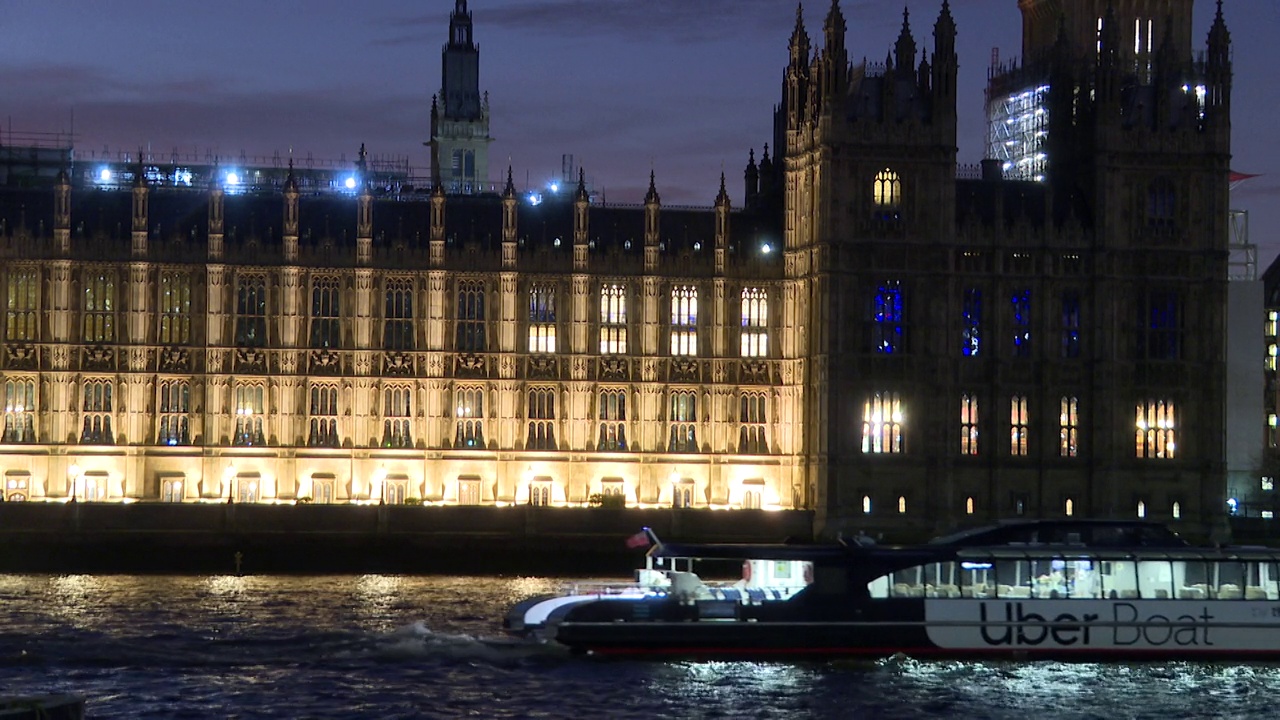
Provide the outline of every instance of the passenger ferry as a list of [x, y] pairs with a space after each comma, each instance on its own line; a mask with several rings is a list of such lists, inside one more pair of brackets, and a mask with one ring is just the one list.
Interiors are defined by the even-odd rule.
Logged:
[[512, 608], [503, 624], [512, 633], [564, 645], [576, 652], [607, 656], [878, 657], [901, 653], [917, 657], [998, 657], [1090, 660], [1131, 659], [1280, 659], [1280, 551], [1247, 547], [1194, 548], [1162, 525], [1147, 522], [1059, 520], [1005, 523], [938, 539], [921, 546], [877, 546], [867, 541], [822, 545], [667, 545], [649, 533], [653, 545], [632, 584], [575, 583], [559, 595], [530, 598]]

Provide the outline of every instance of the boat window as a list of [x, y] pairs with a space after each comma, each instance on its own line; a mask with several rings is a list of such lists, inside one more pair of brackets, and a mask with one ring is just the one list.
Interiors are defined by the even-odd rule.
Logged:
[[1164, 560], [1146, 560], [1137, 562], [1138, 596], [1147, 599], [1168, 599], [1175, 596], [1173, 584], [1173, 575], [1170, 561]]
[[1222, 600], [1243, 599], [1249, 573], [1245, 563], [1232, 561], [1225, 561], [1216, 564], [1217, 575], [1216, 582], [1216, 598]]

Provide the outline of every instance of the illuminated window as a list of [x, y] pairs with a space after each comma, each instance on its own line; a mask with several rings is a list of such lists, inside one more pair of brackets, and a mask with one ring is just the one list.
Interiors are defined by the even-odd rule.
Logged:
[[459, 352], [478, 353], [486, 351], [486, 316], [485, 293], [482, 283], [477, 282], [464, 282], [459, 284], [456, 323], [456, 348]]
[[265, 347], [267, 343], [267, 293], [265, 277], [255, 275], [238, 277], [236, 305], [235, 342], [237, 347], [250, 348], [258, 348]]
[[1078, 398], [1073, 396], [1065, 396], [1060, 399], [1060, 457], [1078, 457], [1078, 430], [1079, 426], [1078, 411]]
[[674, 356], [694, 356], [698, 354], [697, 338], [698, 292], [695, 286], [678, 286], [672, 289], [671, 302], [670, 353]]
[[971, 496], [966, 498], [965, 505], [965, 511], [966, 515], [973, 515], [975, 511], [975, 499]]
[[236, 385], [234, 397], [236, 422], [233, 444], [244, 446], [261, 445], [265, 444], [265, 436], [263, 430], [263, 418], [265, 410], [265, 386], [255, 383], [245, 383]]
[[414, 300], [413, 281], [409, 279], [394, 279], [386, 281], [385, 290], [385, 300], [383, 346], [386, 351], [412, 351], [416, 346], [413, 324], [414, 316]]
[[740, 430], [739, 437], [738, 452], [742, 454], [765, 454], [769, 452], [766, 429], [766, 396], [761, 393], [742, 393], [739, 400]]
[[751, 288], [742, 290], [741, 327], [741, 357], [766, 357], [768, 353], [768, 299], [766, 290], [758, 288]]
[[383, 392], [383, 410], [384, 422], [382, 446], [393, 448], [413, 448], [411, 428], [412, 406], [412, 389], [408, 387], [394, 386], [385, 388]]
[[964, 394], [961, 399], [961, 455], [975, 456], [979, 454], [978, 446], [979, 430], [979, 410], [978, 399], [976, 395]]
[[874, 393], [864, 403], [862, 434], [862, 452], [879, 454], [890, 453], [895, 454], [905, 452], [902, 433], [903, 415], [900, 397], [896, 392]]
[[183, 479], [174, 477], [176, 478], [163, 478], [161, 484], [161, 502], [182, 502], [184, 497], [183, 484]]
[[1181, 506], [1180, 502], [1176, 501], [1172, 505], [1172, 518], [1176, 520], [1177, 519], [1181, 519]]
[[35, 422], [36, 412], [34, 379], [11, 379], [5, 381], [4, 387], [5, 393], [3, 440], [5, 444], [20, 443], [31, 443], [36, 441]]
[[1274, 478], [1269, 476], [1265, 476], [1261, 478], [1260, 489], [1264, 491], [1270, 491], [1274, 490]]
[[341, 329], [340, 284], [337, 278], [323, 278], [314, 280], [311, 295], [310, 346], [314, 349], [322, 349], [337, 348], [341, 346]]
[[691, 453], [699, 451], [696, 435], [697, 411], [697, 393], [693, 391], [672, 391], [669, 396], [670, 406], [669, 420], [670, 426], [670, 435], [668, 447], [668, 452], [678, 452]]
[[529, 504], [533, 506], [542, 507], [546, 507], [551, 504], [552, 494], [552, 480], [545, 478], [535, 478], [530, 484], [529, 493]]
[[871, 350], [876, 353], [891, 354], [905, 350], [903, 296], [899, 281], [888, 281], [879, 286], [872, 297], [870, 310], [871, 332]]
[[187, 273], [163, 272], [160, 279], [160, 294], [158, 311], [160, 323], [158, 338], [161, 345], [189, 345], [191, 338], [192, 298], [191, 276]]
[[314, 447], [339, 447], [341, 443], [337, 429], [338, 411], [338, 389], [336, 385], [324, 384], [313, 384], [310, 389], [308, 445]]
[[600, 297], [600, 351], [601, 355], [627, 354], [627, 308], [626, 287], [622, 285], [612, 284], [601, 287]]
[[890, 208], [898, 206], [902, 199], [901, 182], [898, 174], [887, 168], [877, 173], [873, 186], [873, 200], [875, 205], [880, 208]]
[[1269, 413], [1267, 421], [1267, 436], [1268, 446], [1274, 448], [1280, 445], [1280, 430], [1277, 415], [1276, 413]]
[[456, 428], [454, 446], [461, 448], [485, 448], [485, 442], [483, 433], [484, 405], [484, 391], [477, 388], [464, 388], [455, 391], [456, 406], [455, 408]]
[[1141, 458], [1155, 458], [1170, 459], [1175, 457], [1176, 439], [1175, 405], [1170, 400], [1147, 400], [1136, 405], [1136, 457]]
[[1064, 290], [1061, 297], [1061, 357], [1065, 359], [1075, 359], [1080, 357], [1080, 298], [1077, 290]]
[[964, 292], [962, 310], [962, 354], [967, 357], [978, 356], [981, 347], [982, 305], [982, 291], [977, 288], [967, 288]]
[[1012, 396], [1011, 401], [1011, 455], [1015, 456], [1024, 457], [1028, 455], [1028, 419], [1027, 400], [1026, 396]]
[[674, 508], [689, 508], [693, 506], [694, 498], [694, 483], [687, 479], [681, 479], [674, 484], [672, 489], [673, 495], [672, 504]]
[[529, 390], [526, 412], [528, 423], [528, 431], [525, 446], [527, 450], [553, 450], [557, 448], [555, 432], [556, 404], [556, 393], [555, 389], [538, 388]]
[[1280, 312], [1273, 310], [1268, 312], [1268, 316], [1265, 333], [1267, 337], [1276, 337], [1280, 332]]
[[83, 339], [85, 343], [109, 343], [115, 341], [115, 277], [107, 272], [89, 272], [83, 278], [83, 303], [82, 307]]
[[534, 353], [548, 354], [556, 352], [556, 298], [555, 287], [548, 285], [534, 285], [529, 292], [528, 325], [528, 338], [529, 352]]
[[115, 444], [112, 429], [113, 397], [113, 383], [108, 380], [86, 380], [82, 386], [82, 432], [80, 440], [81, 444]]
[[898, 514], [906, 514], [906, 500], [905, 496], [900, 496], [898, 499]]
[[39, 274], [37, 270], [28, 268], [11, 269], [7, 276], [7, 305], [5, 339], [11, 341], [34, 341], [38, 339], [38, 316]]
[[1138, 518], [1146, 518], [1146, 503], [1142, 499], [1137, 501], [1136, 513]]
[[1031, 327], [1032, 323], [1031, 308], [1031, 290], [1023, 289], [1014, 292], [1011, 296], [1012, 353], [1013, 357], [1031, 357]]
[[870, 495], [864, 495], [862, 499], [862, 508], [864, 514], [871, 514], [872, 510], [872, 501]]
[[1181, 336], [1182, 332], [1181, 319], [1181, 299], [1178, 293], [1173, 291], [1153, 291], [1142, 297], [1138, 310], [1140, 326], [1138, 357], [1154, 360], [1177, 360], [1180, 356]]
[[761, 509], [762, 503], [762, 493], [758, 490], [744, 490], [742, 494], [741, 509], [750, 510], [757, 510]]
[[162, 445], [190, 445], [189, 426], [190, 400], [190, 383], [184, 380], [182, 381], [167, 381], [160, 383], [158, 404], [159, 412], [159, 420], [158, 443]]
[[627, 405], [627, 392], [619, 388], [600, 391], [598, 414], [600, 423], [597, 450], [602, 452], [617, 451], [624, 451], [628, 450], [626, 435]]
[[1067, 517], [1070, 517], [1074, 515], [1074, 502], [1072, 498], [1066, 498], [1064, 505], [1064, 512]]

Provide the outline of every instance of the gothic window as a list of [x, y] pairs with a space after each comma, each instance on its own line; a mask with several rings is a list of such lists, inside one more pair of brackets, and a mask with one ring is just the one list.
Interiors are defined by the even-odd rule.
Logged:
[[600, 391], [598, 415], [600, 423], [597, 450], [604, 452], [628, 450], [626, 434], [627, 406], [627, 394], [625, 390], [619, 389], [608, 389]]
[[754, 489], [743, 490], [741, 504], [741, 509], [748, 510], [759, 510], [762, 506], [762, 494], [760, 490]]
[[982, 291], [977, 288], [968, 288], [964, 290], [962, 305], [962, 354], [967, 357], [978, 356], [981, 347], [982, 329]]
[[530, 289], [529, 296], [528, 328], [529, 338], [529, 352], [541, 354], [556, 353], [556, 296], [555, 287], [551, 285], [535, 285]]
[[325, 349], [341, 347], [341, 329], [340, 284], [337, 278], [320, 278], [313, 281], [311, 296], [310, 346], [314, 349]]
[[1181, 299], [1178, 293], [1173, 291], [1151, 291], [1143, 297], [1139, 307], [1141, 328], [1139, 335], [1138, 357], [1153, 360], [1177, 360], [1180, 356], [1182, 328], [1181, 321]]
[[190, 445], [189, 426], [190, 400], [190, 385], [188, 381], [181, 380], [160, 382], [158, 403], [159, 415], [158, 444], [165, 445]]
[[413, 324], [414, 315], [413, 284], [412, 279], [396, 279], [387, 281], [385, 288], [384, 333], [383, 339], [384, 349], [390, 351], [410, 351], [416, 348]]
[[1065, 516], [1070, 517], [1074, 515], [1075, 506], [1073, 498], [1067, 497], [1064, 502], [1064, 512]]
[[160, 344], [173, 346], [190, 344], [191, 338], [192, 304], [191, 276], [187, 273], [173, 272], [163, 272], [160, 279], [160, 293], [158, 313], [160, 322], [158, 338]]
[[1012, 456], [1023, 457], [1028, 456], [1028, 402], [1026, 396], [1012, 396], [1010, 405], [1011, 411], [1010, 421], [1011, 437], [1010, 451]]
[[456, 348], [458, 352], [477, 353], [486, 352], [486, 329], [485, 324], [486, 316], [485, 293], [483, 285], [478, 282], [463, 282], [459, 284], [457, 307], [456, 334]]
[[876, 175], [873, 185], [873, 200], [876, 207], [881, 210], [895, 208], [901, 204], [902, 198], [901, 182], [898, 173], [886, 167]]
[[399, 448], [408, 448], [413, 447], [411, 432], [411, 409], [412, 389], [407, 387], [396, 386], [384, 388], [383, 407], [384, 422], [382, 447]]
[[234, 399], [235, 427], [233, 444], [242, 446], [265, 445], [265, 436], [263, 430], [263, 417], [265, 413], [265, 386], [257, 383], [242, 383], [235, 386]]
[[1079, 402], [1077, 397], [1071, 396], [1063, 396], [1060, 401], [1060, 457], [1073, 458], [1078, 456], [1079, 429], [1078, 406]]
[[741, 302], [741, 357], [768, 357], [768, 294], [763, 288], [749, 288], [742, 291]]
[[1012, 292], [1011, 300], [1012, 356], [1022, 358], [1031, 357], [1031, 292], [1028, 288]]
[[1066, 359], [1076, 359], [1080, 357], [1080, 296], [1078, 291], [1073, 289], [1063, 290], [1061, 298], [1061, 358]]
[[692, 286], [683, 285], [672, 288], [671, 296], [670, 353], [674, 356], [694, 356], [698, 354], [697, 340], [698, 290]]
[[960, 449], [961, 455], [970, 456], [975, 456], [979, 454], [979, 404], [977, 395], [964, 394], [961, 399], [961, 444]]
[[872, 297], [870, 311], [871, 337], [871, 352], [883, 354], [894, 354], [905, 350], [904, 327], [903, 295], [899, 281], [888, 281], [878, 286]]
[[1172, 182], [1166, 178], [1156, 178], [1149, 183], [1147, 190], [1146, 217], [1148, 226], [1152, 228], [1168, 228], [1174, 225], [1176, 205], [1176, 194]]
[[87, 380], [82, 385], [82, 416], [83, 426], [80, 440], [81, 444], [115, 444], [112, 428], [113, 397], [113, 386], [110, 380]]
[[235, 343], [238, 348], [261, 348], [267, 345], [267, 290], [265, 277], [258, 275], [246, 275], [238, 278], [236, 293]]
[[39, 275], [37, 270], [29, 268], [16, 268], [9, 271], [7, 278], [7, 305], [5, 339], [11, 341], [34, 341], [38, 339], [38, 311]]
[[906, 514], [906, 500], [905, 496], [899, 496], [898, 501], [898, 514]]
[[338, 389], [336, 385], [322, 384], [314, 384], [310, 387], [309, 404], [309, 421], [308, 446], [315, 447], [339, 447], [341, 443], [338, 432]]
[[604, 355], [627, 354], [627, 316], [626, 289], [625, 285], [611, 284], [602, 287], [600, 294], [600, 353]]
[[864, 401], [861, 445], [863, 453], [878, 454], [899, 454], [904, 452], [903, 431], [904, 418], [900, 395], [896, 392], [881, 392], [872, 394]]
[[182, 502], [184, 498], [183, 479], [175, 477], [173, 478], [163, 478], [161, 482], [161, 502]]
[[669, 420], [670, 430], [668, 452], [694, 453], [699, 451], [696, 435], [697, 411], [697, 393], [693, 391], [672, 391], [669, 396], [670, 406]]
[[1175, 404], [1169, 399], [1150, 399], [1138, 403], [1136, 407], [1136, 457], [1146, 459], [1171, 459], [1175, 457], [1176, 439]]
[[970, 496], [966, 498], [965, 505], [965, 515], [973, 515], [975, 512], [975, 501], [974, 497]]
[[83, 302], [82, 306], [83, 340], [87, 343], [110, 343], [115, 341], [115, 277], [107, 272], [87, 272], [83, 278]]
[[531, 482], [529, 489], [529, 504], [538, 507], [546, 507], [550, 505], [552, 500], [552, 480], [545, 478], [537, 478]]
[[556, 403], [556, 390], [547, 388], [536, 388], [529, 391], [526, 411], [528, 423], [528, 431], [525, 448], [529, 450], [553, 450], [557, 448], [555, 433]]
[[763, 393], [743, 393], [739, 399], [740, 428], [738, 450], [739, 454], [767, 454], [769, 450], [767, 440], [767, 427], [766, 398]]
[[689, 508], [693, 507], [694, 499], [694, 483], [687, 479], [681, 479], [673, 484], [672, 493], [672, 507], [680, 509]]
[[20, 443], [36, 442], [35, 421], [36, 410], [35, 401], [35, 382], [30, 379], [11, 379], [5, 381], [4, 388], [5, 394], [3, 442], [7, 444]]
[[864, 515], [870, 515], [872, 512], [872, 499], [870, 495], [863, 495], [862, 500], [862, 508]]
[[484, 411], [484, 390], [477, 388], [462, 388], [455, 391], [456, 405], [455, 409], [456, 429], [454, 446], [458, 448], [472, 448], [485, 449], [485, 442], [483, 433]]

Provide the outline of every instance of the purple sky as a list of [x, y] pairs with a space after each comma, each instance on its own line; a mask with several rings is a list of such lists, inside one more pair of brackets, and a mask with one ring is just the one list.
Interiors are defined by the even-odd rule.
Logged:
[[[430, 98], [440, 85], [440, 52], [454, 0], [221, 0], [201, 3], [169, 0], [5, 0], [0, 34], [0, 112], [4, 133], [69, 131], [73, 112], [79, 154], [135, 150], [145, 144], [156, 153], [213, 151], [224, 156], [286, 154], [351, 160], [362, 141], [373, 154], [405, 157], [424, 175]], [[518, 182], [538, 185], [559, 174], [562, 154], [572, 154], [610, 202], [639, 202], [653, 167], [664, 203], [710, 205], [723, 169], [735, 204], [742, 201], [742, 174], [748, 150], [768, 142], [795, 12], [791, 0], [470, 0], [481, 50], [481, 89], [489, 92], [492, 110], [491, 176], [512, 163]], [[1280, 250], [1280, 143], [1276, 142], [1280, 92], [1274, 79], [1280, 60], [1280, 1], [1226, 0], [1224, 8], [1235, 51], [1233, 166], [1239, 171], [1264, 174], [1233, 191], [1233, 206], [1251, 211], [1252, 241], [1260, 246], [1261, 271]], [[983, 154], [983, 91], [993, 46], [1005, 60], [1019, 54], [1021, 24], [1015, 0], [951, 0], [960, 35], [960, 162], [975, 163]], [[932, 27], [942, 0], [842, 0], [851, 58], [882, 60], [900, 30], [902, 6], [908, 6], [917, 43], [932, 49]], [[1195, 39], [1201, 49], [1212, 19], [1213, 1], [1196, 0]], [[819, 38], [828, 0], [808, 0], [805, 13], [811, 37]]]

